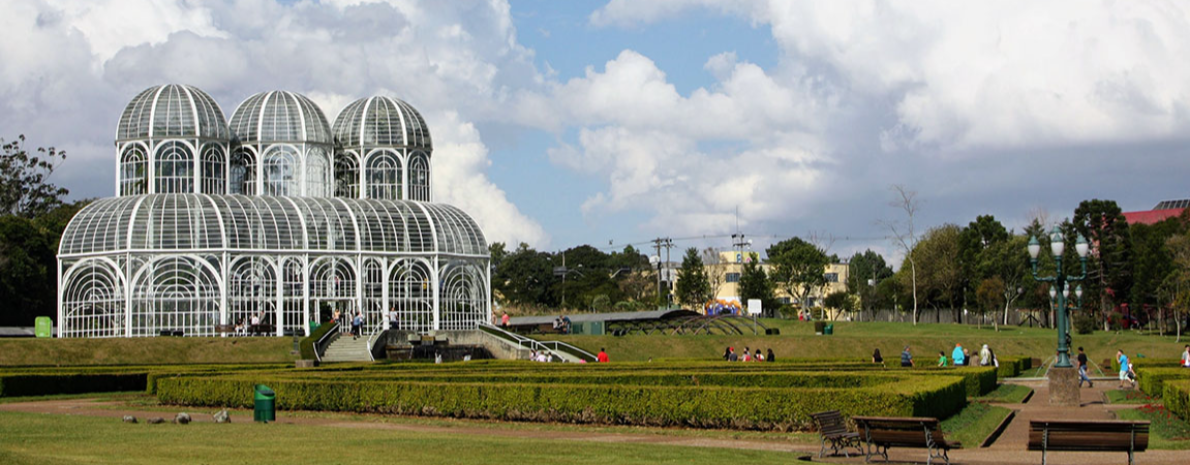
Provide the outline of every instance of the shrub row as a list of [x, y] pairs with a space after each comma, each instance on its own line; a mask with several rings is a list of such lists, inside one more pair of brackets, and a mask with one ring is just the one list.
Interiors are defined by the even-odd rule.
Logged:
[[1029, 357], [997, 357], [996, 358], [999, 364], [997, 371], [999, 378], [1008, 378], [1020, 376], [1023, 373], [1032, 368], [1032, 359]]
[[1140, 390], [1151, 396], [1155, 397], [1164, 395], [1164, 384], [1171, 381], [1180, 380], [1190, 380], [1190, 369], [1175, 367], [1158, 367], [1154, 368], [1146, 367], [1138, 367], [1134, 365], [1134, 370], [1137, 375], [1137, 382]]
[[1183, 380], [1171, 380], [1164, 383], [1163, 388], [1162, 402], [1169, 411], [1186, 421], [1190, 421], [1190, 378]]
[[183, 373], [205, 372], [209, 373], [251, 370], [275, 370], [289, 367], [289, 365], [273, 364], [246, 364], [242, 365], [167, 365], [145, 366], [83, 366], [61, 367], [35, 367], [8, 369], [0, 377], [0, 397], [21, 396], [36, 396], [62, 394], [73, 394], [143, 390], [151, 394], [155, 393], [155, 380], [160, 377]]
[[[1180, 359], [1149, 358], [1129, 357], [1130, 362], [1133, 366], [1135, 371], [1141, 368], [1173, 368], [1180, 367]], [[1111, 362], [1112, 368], [1115, 373], [1119, 372], [1120, 368], [1118, 359], [1113, 355]]]
[[145, 390], [147, 372], [124, 372], [119, 373], [7, 373], [0, 376], [0, 397], [30, 396], [129, 391]]
[[254, 383], [265, 383], [277, 392], [277, 408], [289, 410], [323, 410], [561, 422], [703, 427], [786, 431], [806, 428], [810, 423], [809, 413], [837, 408], [847, 415], [922, 416], [946, 417], [958, 412], [966, 403], [964, 380], [956, 376], [910, 376], [901, 382], [865, 388], [773, 388], [706, 386], [659, 386], [517, 383], [500, 384], [478, 383], [441, 383], [368, 379], [304, 380], [291, 377], [231, 374], [216, 376], [185, 375], [158, 380], [158, 396], [161, 403], [194, 406], [250, 407]]

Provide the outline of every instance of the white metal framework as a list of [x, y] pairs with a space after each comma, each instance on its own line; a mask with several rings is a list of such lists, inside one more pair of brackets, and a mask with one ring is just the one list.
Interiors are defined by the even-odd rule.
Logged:
[[334, 136], [340, 147], [336, 154], [335, 163], [336, 195], [342, 197], [430, 201], [430, 161], [432, 146], [430, 134], [423, 118], [411, 105], [398, 99], [378, 96], [358, 100], [348, 105], [338, 116], [333, 127]]
[[386, 97], [361, 98], [342, 111], [332, 131], [320, 109], [306, 97], [282, 90], [251, 95], [239, 106], [228, 125], [213, 98], [195, 87], [171, 84], [150, 88], [135, 97], [124, 110], [117, 132], [117, 197], [99, 200], [81, 210], [66, 228], [59, 247], [59, 337], [131, 337], [181, 333], [188, 336], [211, 336], [256, 320], [273, 334], [309, 334], [309, 322], [324, 321], [332, 310], [363, 313], [366, 333], [390, 328], [389, 311], [397, 313], [397, 329], [414, 331], [474, 329], [491, 318], [489, 256], [483, 232], [469, 216], [453, 206], [429, 203], [431, 140], [422, 116], [406, 102]]
[[387, 309], [397, 310], [399, 329], [417, 331], [475, 329], [480, 322], [490, 321], [488, 250], [480, 228], [462, 211], [448, 205], [386, 200], [183, 194], [155, 194], [102, 199], [86, 207], [71, 221], [61, 241], [59, 255], [61, 274], [59, 324], [62, 337], [151, 336], [167, 331], [202, 336], [216, 335], [216, 325], [234, 325], [258, 317], [263, 325], [275, 326], [275, 334], [307, 334], [309, 322], [317, 320], [319, 309], [362, 310], [368, 331], [388, 328]]

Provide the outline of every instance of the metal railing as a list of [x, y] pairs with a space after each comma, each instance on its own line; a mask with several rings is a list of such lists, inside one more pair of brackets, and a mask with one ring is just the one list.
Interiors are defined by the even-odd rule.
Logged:
[[334, 323], [327, 323], [333, 326], [324, 333], [314, 344], [314, 350], [316, 359], [321, 363], [321, 357], [329, 344], [334, 340], [328, 340], [330, 337], [338, 335], [338, 322]]
[[368, 336], [366, 343], [367, 350], [369, 357], [369, 361], [375, 361], [375, 357], [373, 351], [373, 346], [377, 337], [385, 332], [382, 325], [372, 325], [376, 326]]
[[540, 341], [505, 330], [489, 323], [484, 322], [479, 325], [480, 329], [515, 344], [519, 347], [534, 350], [548, 350], [554, 353], [565, 353], [578, 358], [591, 362], [596, 361], [596, 356], [582, 349], [567, 343], [559, 341]]

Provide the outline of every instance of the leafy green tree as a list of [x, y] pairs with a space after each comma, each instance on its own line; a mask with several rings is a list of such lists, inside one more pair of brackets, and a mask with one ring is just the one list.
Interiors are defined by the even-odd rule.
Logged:
[[[1093, 199], [1081, 202], [1071, 221], [1074, 231], [1086, 237], [1093, 247], [1092, 257], [1088, 262], [1088, 274], [1084, 297], [1087, 301], [1099, 300], [1100, 319], [1107, 331], [1109, 317], [1117, 303], [1128, 295], [1132, 282], [1132, 271], [1130, 266], [1131, 244], [1130, 232], [1121, 210], [1114, 201]], [[1064, 259], [1067, 269], [1077, 273], [1077, 260], [1068, 262]], [[1072, 249], [1073, 242], [1069, 242], [1066, 250]], [[1072, 239], [1070, 234], [1066, 234], [1068, 241]]]
[[761, 299], [765, 315], [770, 317], [776, 314], [777, 302], [774, 295], [774, 286], [767, 274], [760, 265], [758, 255], [750, 252], [750, 260], [746, 260], [742, 268], [738, 286], [741, 302], [746, 306], [749, 299]]
[[959, 253], [957, 257], [960, 269], [964, 303], [968, 301], [982, 281], [991, 276], [980, 273], [979, 266], [983, 252], [996, 243], [1008, 240], [1009, 234], [1005, 227], [991, 215], [981, 215], [962, 230], [959, 236]]
[[39, 148], [31, 155], [23, 146], [25, 139], [24, 135], [19, 135], [17, 140], [6, 143], [1, 139], [3, 153], [0, 157], [0, 214], [15, 215], [29, 220], [50, 212], [64, 204], [63, 200], [70, 191], [50, 183], [49, 178], [53, 173], [55, 166], [66, 158], [66, 153], [52, 148]]
[[825, 269], [830, 262], [830, 257], [820, 248], [797, 237], [793, 237], [770, 246], [766, 251], [773, 269], [771, 280], [783, 289], [787, 294], [796, 298], [802, 309], [808, 309], [808, 298], [812, 290], [820, 288], [826, 284]]
[[[1169, 274], [1174, 271], [1173, 257], [1166, 244], [1169, 238], [1186, 232], [1187, 225], [1184, 217], [1174, 217], [1150, 225], [1139, 223], [1130, 226], [1130, 234], [1132, 242], [1131, 267], [1133, 273], [1131, 291], [1129, 300], [1131, 307], [1135, 310], [1155, 308], [1163, 315], [1164, 313], [1161, 309], [1160, 288]], [[1157, 319], [1164, 324], [1164, 317]]]
[[[983, 307], [984, 311], [1003, 311], [1004, 324], [1007, 324], [1008, 313], [1016, 301], [1023, 296], [1026, 283], [1031, 280], [1027, 249], [1028, 239], [1024, 236], [1009, 236], [1011, 237], [993, 243], [980, 253], [979, 262], [976, 268], [977, 275], [982, 277], [976, 292], [988, 293], [991, 289], [984, 289], [991, 283], [1001, 286], [997, 289], [999, 296], [994, 300], [1003, 306], [999, 309], [990, 309]], [[986, 296], [977, 297], [982, 304], [992, 301]]]
[[692, 247], [687, 249], [678, 272], [676, 287], [677, 297], [680, 303], [698, 311], [702, 309], [710, 297], [710, 286], [704, 266], [698, 250]]
[[0, 215], [0, 303], [0, 326], [32, 326], [36, 316], [57, 317], [57, 250], [62, 233], [71, 219], [89, 200], [58, 207], [33, 219], [12, 215]]
[[869, 280], [878, 283], [893, 276], [893, 272], [881, 255], [869, 249], [862, 253], [856, 252], [849, 260], [849, 270], [846, 284], [847, 290], [854, 293], [860, 298], [860, 308], [864, 310], [874, 310], [877, 306], [876, 287], [869, 284]]
[[[981, 314], [997, 311], [1006, 306], [1005, 297], [1003, 291], [1005, 284], [999, 277], [990, 277], [992, 278], [983, 279], [977, 287], [976, 292], [977, 311]], [[981, 317], [979, 326], [981, 327], [983, 319]], [[996, 322], [995, 317], [992, 322]]]
[[920, 291], [925, 294], [925, 302], [936, 310], [947, 308], [958, 310], [955, 305], [961, 286], [961, 272], [958, 261], [954, 259], [958, 254], [960, 229], [957, 225], [948, 224], [929, 229], [911, 252], [917, 266], [917, 281]]
[[521, 243], [517, 249], [511, 253], [503, 252], [505, 246], [501, 243], [495, 243], [490, 248], [493, 252], [492, 264], [494, 268], [492, 279], [493, 290], [502, 295], [505, 304], [536, 306], [553, 306], [557, 304], [548, 292], [557, 279], [552, 272], [552, 266], [549, 254], [532, 249], [526, 243]]

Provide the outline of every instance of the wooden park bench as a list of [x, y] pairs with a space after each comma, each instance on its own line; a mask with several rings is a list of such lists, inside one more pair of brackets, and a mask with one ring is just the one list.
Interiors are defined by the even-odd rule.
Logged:
[[1046, 464], [1046, 453], [1051, 450], [1068, 451], [1088, 451], [1099, 452], [1108, 451], [1127, 452], [1129, 465], [1134, 464], [1134, 452], [1144, 452], [1148, 447], [1150, 421], [1076, 420], [1031, 420], [1028, 446], [1028, 450], [1042, 450], [1042, 465]]
[[949, 464], [948, 450], [961, 447], [960, 443], [946, 440], [940, 428], [938, 419], [927, 417], [867, 417], [857, 416], [852, 418], [856, 423], [862, 441], [867, 444], [865, 462], [869, 462], [873, 454], [879, 454], [888, 462], [888, 449], [893, 446], [900, 447], [926, 448], [928, 453], [926, 465], [931, 464], [933, 459], [940, 458]]
[[824, 456], [828, 440], [832, 449], [832, 455], [837, 455], [841, 450], [846, 457], [850, 457], [846, 449], [850, 447], [856, 448], [860, 455], [864, 453], [859, 433], [848, 430], [846, 422], [838, 409], [810, 414], [817, 424], [820, 434], [822, 443], [819, 458]]

